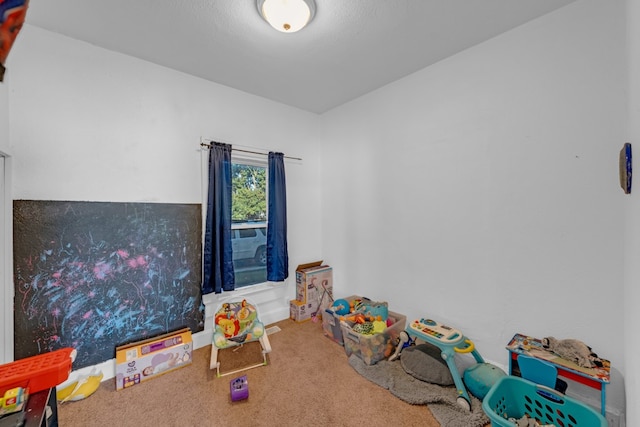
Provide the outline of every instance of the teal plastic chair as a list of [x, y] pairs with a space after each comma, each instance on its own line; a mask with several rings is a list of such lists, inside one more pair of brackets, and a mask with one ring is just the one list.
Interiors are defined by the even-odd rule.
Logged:
[[564, 381], [558, 378], [557, 368], [552, 364], [540, 359], [521, 354], [516, 357], [522, 378], [526, 379], [535, 383], [554, 389], [559, 392], [565, 394], [567, 387], [567, 383]]

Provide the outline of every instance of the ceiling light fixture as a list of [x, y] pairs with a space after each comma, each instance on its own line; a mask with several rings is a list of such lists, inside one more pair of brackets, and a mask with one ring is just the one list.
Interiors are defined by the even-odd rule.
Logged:
[[257, 7], [260, 14], [272, 27], [279, 31], [286, 33], [291, 33], [299, 31], [307, 25], [314, 18], [316, 7], [314, 0], [257, 0]]

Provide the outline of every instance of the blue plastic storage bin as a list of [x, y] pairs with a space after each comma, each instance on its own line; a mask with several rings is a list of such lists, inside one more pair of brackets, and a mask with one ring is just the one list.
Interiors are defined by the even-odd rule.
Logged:
[[515, 376], [506, 376], [497, 381], [484, 398], [482, 405], [483, 410], [491, 420], [493, 426], [514, 427], [516, 424], [508, 420], [508, 418], [520, 419], [525, 415], [535, 419], [541, 424], [552, 424], [565, 427], [607, 427], [608, 423], [600, 413], [583, 403], [559, 393], [554, 390]]

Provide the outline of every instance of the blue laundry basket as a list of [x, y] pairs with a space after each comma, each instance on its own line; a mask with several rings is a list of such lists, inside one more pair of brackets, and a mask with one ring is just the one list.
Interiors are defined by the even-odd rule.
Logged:
[[587, 405], [564, 395], [552, 389], [515, 376], [505, 376], [495, 383], [484, 398], [482, 405], [483, 410], [491, 420], [493, 426], [512, 427], [517, 424], [507, 419], [512, 418], [519, 419], [526, 415], [537, 420], [541, 424], [553, 424], [566, 427], [607, 427], [608, 423], [602, 415]]

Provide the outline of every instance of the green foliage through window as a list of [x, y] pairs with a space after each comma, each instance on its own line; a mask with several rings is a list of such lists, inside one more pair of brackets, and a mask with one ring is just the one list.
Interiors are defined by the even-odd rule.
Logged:
[[267, 177], [267, 167], [232, 162], [232, 241], [236, 288], [267, 282], [266, 265], [266, 243], [267, 199], [266, 195]]
[[234, 222], [247, 221], [266, 221], [267, 217], [266, 206], [266, 168], [264, 167], [233, 163], [232, 168], [233, 185], [232, 202], [232, 219]]

